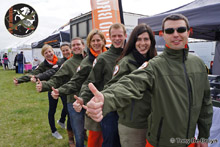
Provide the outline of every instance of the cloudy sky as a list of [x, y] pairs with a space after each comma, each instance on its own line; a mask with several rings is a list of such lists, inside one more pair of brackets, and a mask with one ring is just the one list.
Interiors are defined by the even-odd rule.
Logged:
[[[59, 28], [68, 22], [72, 18], [84, 13], [91, 11], [90, 0], [6, 0], [1, 2], [0, 9], [0, 50], [15, 47], [22, 44], [30, 44], [31, 42], [38, 41], [48, 36], [55, 30]], [[14, 36], [9, 33], [5, 26], [4, 19], [6, 13], [10, 7], [14, 5], [19, 3], [23, 3], [29, 5], [36, 10], [39, 19], [38, 26], [34, 33], [27, 37], [23, 38], [19, 38]], [[180, 6], [189, 3], [195, 0], [186, 0], [182, 1], [176, 0], [122, 0], [123, 9], [125, 12], [129, 12], [147, 15], [152, 15], [160, 13]]]

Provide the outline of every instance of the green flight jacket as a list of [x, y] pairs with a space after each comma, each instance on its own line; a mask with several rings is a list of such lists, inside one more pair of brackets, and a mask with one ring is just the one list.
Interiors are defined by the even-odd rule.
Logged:
[[21, 78], [16, 79], [18, 80], [18, 83], [29, 82], [31, 78], [30, 75], [37, 75], [46, 71], [52, 68], [56, 68], [62, 64], [63, 63], [63, 59], [58, 58], [58, 60], [56, 64], [57, 65], [52, 65], [50, 64], [45, 60], [38, 66], [39, 67], [29, 73], [25, 75], [20, 77]]
[[[80, 54], [74, 54], [70, 59], [65, 62], [64, 63], [61, 67], [56, 73], [56, 74], [51, 77], [50, 80], [46, 81], [42, 81], [42, 90], [41, 92], [47, 91], [51, 91], [51, 89], [52, 87], [57, 88], [68, 82], [75, 73], [76, 73], [77, 69], [77, 68], [81, 62], [83, 58], [84, 57]], [[74, 93], [70, 95], [67, 95], [67, 103], [73, 103], [75, 100], [73, 96], [74, 94], [78, 95], [78, 92]]]
[[[115, 46], [111, 45], [110, 49], [107, 51], [99, 55], [94, 61], [93, 65], [94, 65], [86, 81], [84, 82], [80, 91], [80, 97], [83, 98], [85, 105], [93, 96], [87, 85], [91, 82], [95, 85], [96, 85], [99, 90], [101, 90], [105, 87], [104, 86], [112, 77], [113, 70], [116, 63], [116, 60], [120, 55], [123, 49], [121, 48], [115, 48], [113, 47]], [[97, 131], [101, 131], [100, 123], [98, 123], [94, 121], [89, 117], [86, 114], [85, 116], [85, 128], [89, 130]]]
[[[142, 129], [146, 129], [147, 127], [147, 119], [150, 113], [150, 105], [151, 95], [149, 91], [146, 91], [144, 94], [142, 99], [141, 100], [133, 99], [129, 99], [129, 104], [126, 103], [125, 105], [121, 104], [120, 107], [122, 107], [117, 109], [117, 110], [119, 117], [119, 118], [118, 122], [126, 126], [133, 128]], [[136, 63], [136, 61], [132, 53], [130, 53], [121, 59], [117, 65], [115, 66], [114, 75], [110, 81], [108, 82], [104, 88], [105, 89], [111, 85], [111, 84], [116, 83], [119, 79], [125, 75], [127, 75], [138, 68], [138, 64], [134, 64]], [[115, 110], [112, 111], [116, 111], [116, 108]]]
[[68, 95], [74, 93], [78, 91], [79, 92], [83, 83], [85, 82], [92, 68], [92, 63], [89, 59], [89, 56], [85, 57], [87, 58], [84, 58], [77, 69], [76, 75], [75, 73], [74, 76], [65, 84], [58, 88], [59, 92], [62, 96], [62, 94]]
[[150, 60], [148, 64], [144, 63], [140, 69], [134, 71], [130, 74], [123, 77], [116, 83], [113, 84], [107, 89], [102, 92], [105, 98], [103, 109], [104, 113], [113, 110], [122, 104], [129, 103], [131, 99], [142, 99], [145, 91], [148, 90], [152, 93], [151, 106], [151, 113], [148, 119], [148, 129], [147, 138], [150, 144], [154, 146], [165, 147], [184, 147], [187, 145], [176, 141], [171, 143], [171, 138], [189, 139], [194, 138], [196, 126], [197, 123], [199, 131], [199, 138], [208, 138], [210, 134], [210, 129], [212, 122], [212, 117], [213, 113], [212, 102], [210, 96], [210, 90], [209, 83], [205, 66], [202, 60], [198, 57], [188, 54], [188, 49], [177, 50], [169, 49], [166, 47], [163, 53]]
[[104, 86], [112, 77], [114, 67], [116, 64], [116, 60], [120, 55], [123, 49], [121, 48], [115, 48], [113, 47], [115, 46], [111, 45], [110, 49], [107, 51], [99, 55], [94, 61], [94, 65], [87, 79], [82, 86], [80, 93], [81, 98], [83, 98], [84, 102], [84, 104], [88, 104], [86, 103], [94, 96], [88, 87], [89, 82], [90, 83], [93, 83], [96, 87], [98, 90], [102, 90], [104, 87]]

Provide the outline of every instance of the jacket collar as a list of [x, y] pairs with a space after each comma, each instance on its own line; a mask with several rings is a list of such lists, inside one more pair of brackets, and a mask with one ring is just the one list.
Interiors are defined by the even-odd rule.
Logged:
[[115, 48], [112, 44], [109, 50], [111, 52], [115, 54], [120, 54], [123, 50], [123, 48]]
[[169, 58], [178, 60], [182, 61], [187, 59], [188, 55], [189, 48], [187, 44], [186, 48], [181, 49], [179, 50], [175, 50], [170, 48], [169, 49], [166, 45], [165, 48], [163, 52], [163, 53], [169, 57]]

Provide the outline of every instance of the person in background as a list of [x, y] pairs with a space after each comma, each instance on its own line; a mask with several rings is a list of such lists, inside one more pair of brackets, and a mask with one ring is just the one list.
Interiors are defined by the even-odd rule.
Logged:
[[[87, 46], [88, 46], [87, 50], [88, 56], [82, 60], [82, 61], [77, 69], [77, 73], [71, 78], [69, 82], [54, 90], [53, 89], [52, 95], [55, 99], [56, 98], [60, 95], [66, 94], [67, 95], [80, 91], [82, 85], [86, 80], [92, 68], [93, 61], [102, 53], [108, 50], [105, 48], [106, 42], [104, 35], [100, 30], [94, 29], [88, 34], [87, 39]], [[103, 142], [101, 128], [99, 123], [93, 121], [92, 119], [85, 116], [85, 128], [90, 131], [89, 132], [87, 147], [101, 147], [102, 145], [102, 140]], [[81, 108], [80, 110], [74, 110], [72, 105], [76, 102], [72, 96], [72, 102], [68, 104], [68, 108], [71, 115], [72, 113], [71, 118], [74, 123], [74, 119], [75, 113], [81, 112]], [[84, 110], [82, 110], [83, 112], [83, 116], [84, 114]]]
[[10, 69], [8, 67], [8, 65], [9, 61], [10, 62], [6, 54], [3, 58], [3, 60], [4, 70]]
[[18, 53], [17, 59], [18, 67], [18, 73], [24, 73], [24, 63], [26, 63], [26, 60], [24, 56], [23, 51], [21, 51], [19, 55]]
[[17, 59], [18, 53], [17, 53], [14, 59], [15, 72], [18, 73], [18, 66]]
[[4, 53], [3, 58], [7, 56], [7, 53]]
[[[73, 56], [63, 64], [61, 68], [58, 70], [56, 74], [51, 77], [49, 81], [42, 81], [38, 80], [36, 86], [36, 90], [39, 92], [50, 91], [61, 86], [70, 80], [72, 76], [76, 73], [78, 67], [84, 57], [84, 46], [85, 48], [84, 42], [81, 38], [77, 37], [73, 39], [72, 38], [71, 45], [73, 53]], [[72, 119], [72, 113], [69, 111], [70, 118], [72, 129], [72, 131], [70, 130], [66, 130], [68, 131], [68, 135], [70, 135], [70, 131], [72, 132], [73, 131], [75, 136], [76, 142], [76, 147], [83, 147], [84, 145], [84, 115], [82, 114], [75, 113], [75, 114]], [[71, 95], [64, 95], [62, 96], [67, 96], [67, 100], [68, 106], [73, 100], [73, 94], [69, 94]], [[75, 146], [74, 143], [74, 141], [69, 140], [69, 145], [71, 146]], [[58, 99], [57, 100], [58, 96], [55, 100], [50, 94], [51, 99], [54, 99], [50, 101], [57, 101]], [[74, 119], [74, 122], [71, 121]], [[68, 109], [69, 110], [69, 106]]]
[[[151, 113], [148, 119], [147, 147], [182, 147], [191, 146], [208, 147], [208, 143], [201, 139], [208, 139], [210, 135], [210, 128], [212, 123], [213, 109], [210, 94], [210, 88], [206, 68], [204, 62], [199, 58], [193, 55], [189, 54], [188, 39], [190, 33], [188, 19], [184, 16], [180, 14], [171, 14], [164, 18], [162, 24], [163, 37], [166, 43], [163, 53], [144, 63], [139, 69], [134, 71], [130, 74], [123, 77], [116, 83], [113, 84], [102, 92], [99, 92], [91, 82], [89, 85], [90, 89], [95, 96], [87, 104], [87, 112], [91, 118], [99, 122], [103, 117], [108, 109], [116, 108], [122, 104], [129, 103], [131, 99], [142, 99], [145, 92], [148, 91], [152, 94], [151, 105]], [[195, 140], [194, 135], [195, 135], [196, 125], [199, 131], [197, 141], [195, 144], [191, 141]], [[185, 142], [178, 141], [177, 139], [190, 140]]]
[[38, 66], [39, 66], [41, 62], [39, 58], [38, 60], [38, 57], [34, 57], [34, 59], [32, 65], [32, 70], [36, 69], [37, 67]]

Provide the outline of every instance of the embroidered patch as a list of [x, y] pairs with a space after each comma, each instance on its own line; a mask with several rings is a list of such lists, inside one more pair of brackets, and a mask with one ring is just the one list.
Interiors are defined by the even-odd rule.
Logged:
[[119, 69], [119, 65], [116, 65], [114, 69], [113, 76], [114, 76], [118, 73]]
[[76, 72], [80, 71], [81, 67], [79, 65], [76, 71]]
[[53, 68], [58, 68], [58, 65], [57, 64], [52, 67]]
[[96, 58], [93, 62], [93, 68], [97, 62]]
[[143, 63], [138, 69], [143, 69], [147, 67], [148, 66], [148, 62], [147, 61]]

